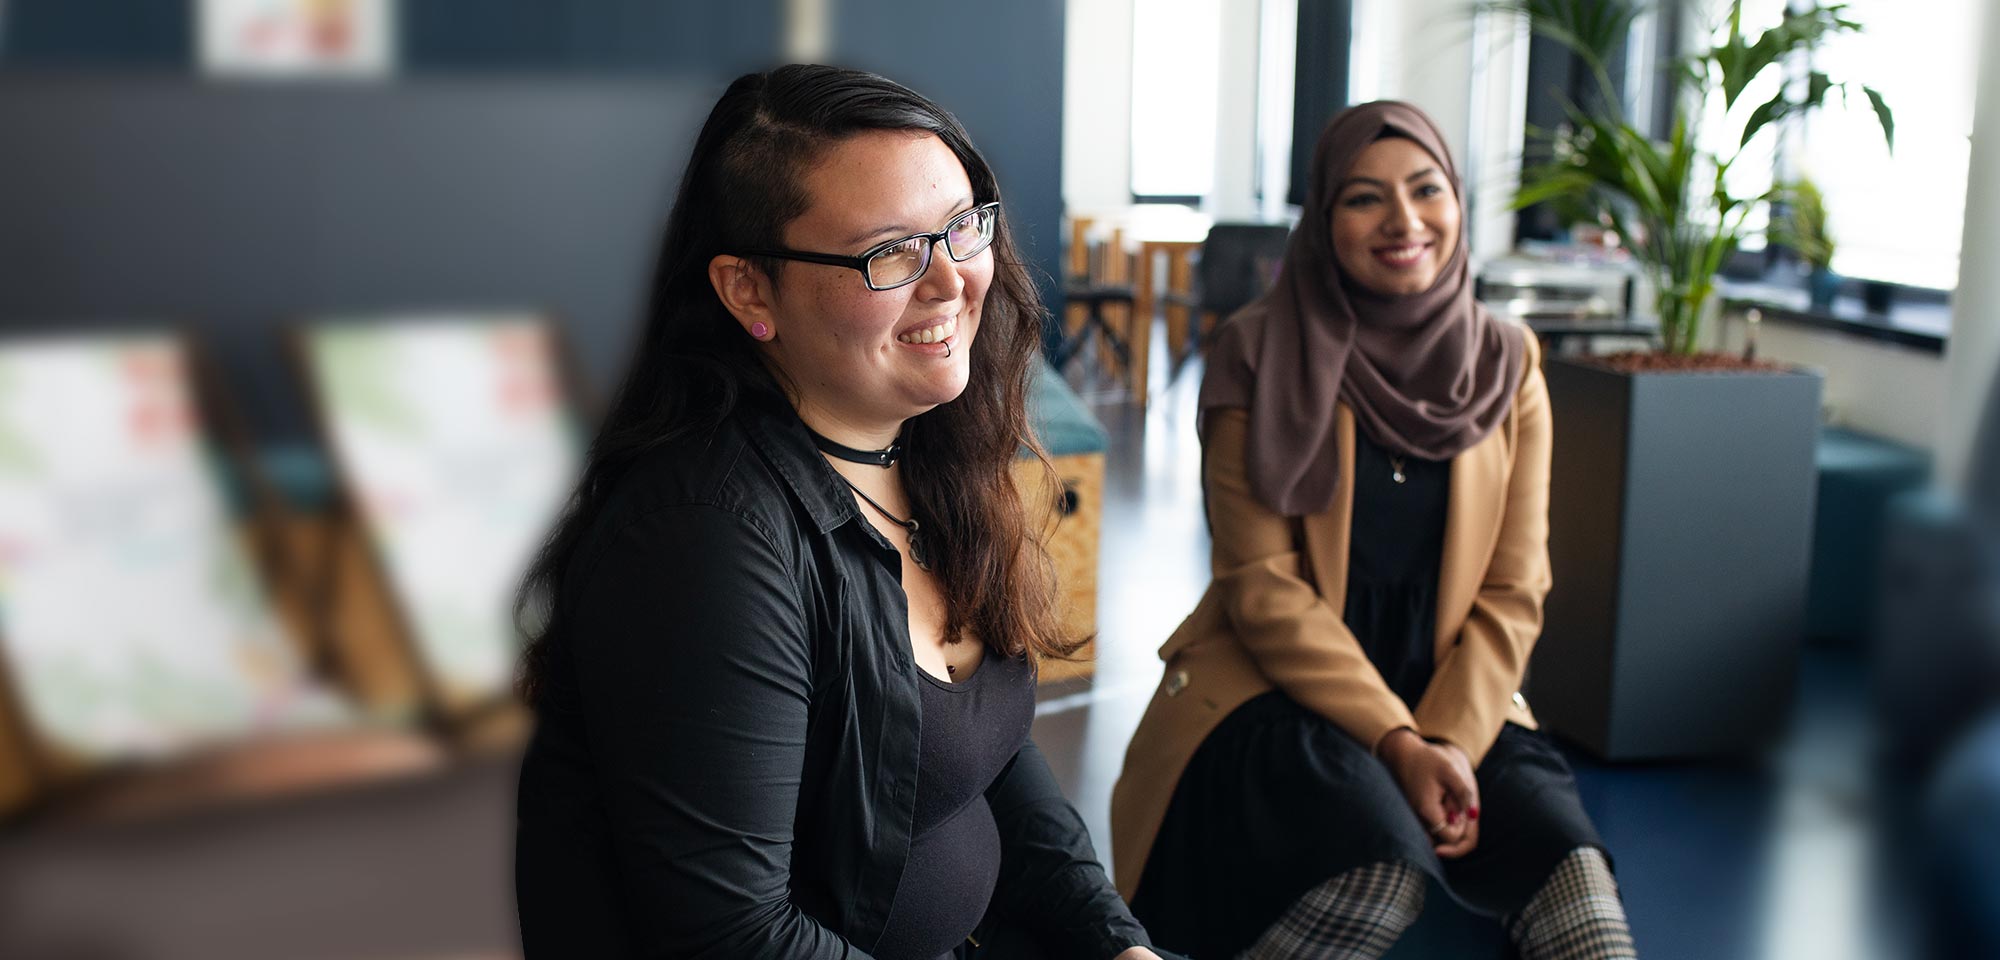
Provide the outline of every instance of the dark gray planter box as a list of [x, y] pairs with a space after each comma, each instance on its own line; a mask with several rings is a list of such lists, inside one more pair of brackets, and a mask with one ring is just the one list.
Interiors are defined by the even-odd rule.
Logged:
[[1813, 524], [1821, 378], [1815, 373], [1620, 373], [1580, 361], [1551, 357], [1546, 366], [1554, 420], [1550, 546], [1554, 577], [1545, 626], [1528, 674], [1528, 695], [1544, 727], [1609, 760], [1738, 755], [1759, 748], [1782, 732], [1791, 712], [1802, 633]]

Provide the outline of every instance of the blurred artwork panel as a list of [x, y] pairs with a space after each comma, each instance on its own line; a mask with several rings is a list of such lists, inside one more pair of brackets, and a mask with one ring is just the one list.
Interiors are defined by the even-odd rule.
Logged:
[[394, 68], [397, 0], [199, 0], [199, 46], [203, 71], [212, 75], [254, 77], [333, 77], [378, 78], [387, 76]]
[[184, 352], [177, 339], [163, 335], [16, 341], [0, 344], [0, 647], [27, 717], [38, 738], [61, 753], [97, 760], [171, 755], [213, 743], [346, 722], [348, 710], [311, 680], [294, 640], [281, 626], [225, 499], [212, 449], [196, 411]]
[[567, 497], [581, 467], [579, 430], [562, 384], [552, 326], [534, 315], [426, 315], [325, 322], [308, 331], [306, 355], [323, 427], [329, 438], [342, 480], [419, 652], [441, 684], [448, 706], [465, 707], [506, 694], [519, 650], [511, 609], [516, 587]]

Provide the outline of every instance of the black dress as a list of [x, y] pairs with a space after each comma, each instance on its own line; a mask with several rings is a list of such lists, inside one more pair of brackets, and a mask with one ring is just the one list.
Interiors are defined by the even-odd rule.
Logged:
[[[1420, 869], [1469, 909], [1496, 917], [1520, 911], [1570, 850], [1602, 844], [1581, 805], [1569, 766], [1541, 735], [1508, 723], [1476, 772], [1481, 798], [1480, 841], [1472, 854], [1442, 862], [1390, 772], [1360, 742], [1275, 689], [1240, 705], [1207, 737], [1183, 773], [1150, 853], [1131, 907], [1157, 943], [1197, 958], [1232, 957], [1247, 947], [1301, 895], [1326, 880], [1359, 866], [1399, 859]], [[1450, 476], [1450, 462], [1392, 459], [1363, 432], [1357, 432], [1354, 513], [1344, 620], [1393, 691], [1414, 709], [1432, 677], [1436, 603]]]

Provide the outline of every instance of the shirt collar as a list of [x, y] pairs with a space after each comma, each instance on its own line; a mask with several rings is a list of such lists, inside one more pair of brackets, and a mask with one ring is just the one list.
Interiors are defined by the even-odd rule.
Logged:
[[781, 397], [746, 391], [738, 407], [746, 416], [752, 441], [806, 509], [819, 533], [823, 534], [856, 518], [858, 511], [848, 487], [816, 448], [805, 425], [788, 402]]

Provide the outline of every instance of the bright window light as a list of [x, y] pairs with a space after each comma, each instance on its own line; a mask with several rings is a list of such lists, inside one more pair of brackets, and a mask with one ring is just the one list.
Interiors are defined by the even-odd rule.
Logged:
[[1200, 197], [1211, 192], [1215, 170], [1221, 0], [1137, 0], [1134, 7], [1131, 184], [1134, 195]]
[[1896, 142], [1893, 154], [1885, 147], [1877, 120], [1857, 88], [1851, 108], [1840, 109], [1836, 93], [1829, 108], [1809, 120], [1797, 168], [1816, 181], [1825, 194], [1830, 231], [1837, 246], [1832, 268], [1843, 276], [1948, 290], [1957, 285], [1976, 90], [1976, 44], [1982, 0], [1927, 0], [1919, 5], [1882, 0], [1849, 0], [1849, 16], [1865, 25], [1863, 33], [1836, 37], [1818, 54], [1822, 70], [1836, 79], [1851, 78], [1880, 90], [1895, 114]]

